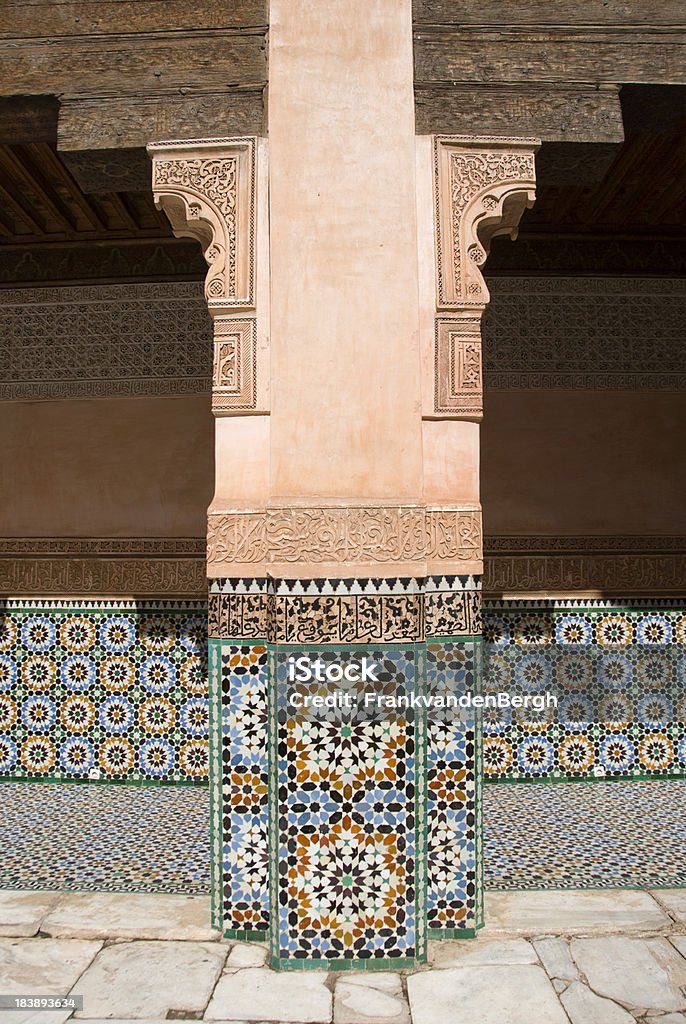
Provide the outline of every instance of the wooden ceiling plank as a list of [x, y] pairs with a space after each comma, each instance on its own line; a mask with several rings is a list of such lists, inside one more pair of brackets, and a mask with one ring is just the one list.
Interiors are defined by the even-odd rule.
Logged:
[[49, 39], [0, 43], [0, 95], [33, 95], [41, 92], [59, 95], [153, 97], [161, 94], [222, 92], [230, 87], [263, 88], [266, 83], [266, 47], [263, 33], [245, 34], [191, 32], [151, 35], [119, 36]]
[[[25, 225], [38, 237], [43, 237], [46, 233], [45, 229], [21, 203], [4, 185], [0, 183], [0, 200], [7, 206], [13, 217]], [[0, 181], [2, 176], [0, 173]]]
[[38, 167], [34, 165], [29, 168], [19, 157], [12, 147], [6, 147], [3, 155], [4, 163], [10, 170], [22, 187], [25, 195], [34, 205], [42, 206], [53, 218], [62, 232], [73, 233], [77, 231], [77, 226], [73, 223], [70, 213], [58, 197], [50, 194], [50, 186], [45, 180]]
[[267, 15], [265, 0], [193, 0], [193, 4], [185, 0], [83, 0], [79, 2], [62, 2], [54, 0], [3, 0], [3, 23], [0, 29], [0, 37], [29, 38], [66, 35], [82, 36], [87, 35], [155, 32], [161, 28], [168, 31], [187, 31], [195, 29], [235, 30], [260, 28], [266, 31]]
[[125, 225], [133, 232], [139, 232], [140, 226], [131, 213], [125, 200], [125, 193], [119, 194], [114, 192], [97, 196], [92, 198], [93, 204], [99, 206], [107, 204], [111, 205]]
[[659, 5], [652, 0], [586, 0], [557, 0], [553, 3], [548, 0], [481, 0], [477, 3], [472, 0], [413, 0], [413, 18], [416, 24], [461, 25], [525, 25], [536, 27], [547, 25], [629, 25], [634, 26], [685, 25], [683, 0], [660, 0]]
[[[38, 164], [47, 169], [53, 179], [52, 186], [56, 190], [62, 187], [68, 195], [68, 201], [78, 207], [85, 219], [89, 221], [93, 229], [102, 229], [106, 227], [105, 222], [99, 216], [97, 211], [85, 196], [72, 176], [52, 148], [48, 146], [30, 146], [26, 148]], [[62, 202], [68, 202], [64, 198]]]

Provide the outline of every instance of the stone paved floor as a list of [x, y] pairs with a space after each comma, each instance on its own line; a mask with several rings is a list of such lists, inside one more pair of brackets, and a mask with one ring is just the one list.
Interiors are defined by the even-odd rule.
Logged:
[[[87, 784], [5, 783], [0, 783], [0, 889], [54, 889], [58, 890], [205, 894], [209, 889], [209, 813], [207, 789]], [[686, 780], [653, 780], [646, 782], [621, 781], [556, 784], [502, 784], [485, 786], [484, 805], [485, 828], [484, 845], [486, 887], [492, 889], [654, 887], [686, 885]]]
[[[686, 1024], [686, 891], [660, 891], [491, 893], [486, 900], [487, 925], [476, 940], [430, 943], [430, 962], [411, 972], [274, 972], [265, 966], [266, 950], [263, 945], [225, 942], [208, 928], [209, 902], [206, 897], [112, 894], [0, 893], [0, 995], [82, 996], [83, 1006], [73, 1018], [86, 1021], [155, 1021], [296, 1022], [310, 1024], [530, 1024]], [[13, 1024], [64, 1024], [72, 1011], [35, 1012], [0, 1012], [0, 1020]]]

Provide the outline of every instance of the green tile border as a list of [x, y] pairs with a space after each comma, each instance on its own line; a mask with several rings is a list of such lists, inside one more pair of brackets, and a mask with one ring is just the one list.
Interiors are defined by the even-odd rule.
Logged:
[[366, 971], [411, 970], [424, 963], [427, 959], [411, 958], [375, 958], [355, 959], [349, 958], [341, 959], [280, 959], [270, 954], [269, 961], [269, 966], [276, 970], [287, 971], [303, 971], [322, 970], [332, 972]]
[[231, 940], [249, 942], [253, 941], [258, 942], [264, 942], [268, 940], [268, 929], [258, 930], [234, 929], [225, 929], [223, 932], [223, 938]]
[[222, 721], [221, 674], [221, 641], [210, 639], [208, 643], [208, 688], [209, 710], [209, 782], [210, 804], [210, 877], [211, 921], [213, 928], [221, 930], [223, 922], [223, 862], [222, 858], [223, 842], [222, 785]]
[[[446, 939], [463, 939], [468, 940], [476, 938], [478, 932], [483, 926], [483, 922], [473, 928], [457, 929], [459, 928], [437, 929], [429, 929], [428, 935], [431, 941], [440, 941]], [[494, 891], [489, 889], [489, 892]]]

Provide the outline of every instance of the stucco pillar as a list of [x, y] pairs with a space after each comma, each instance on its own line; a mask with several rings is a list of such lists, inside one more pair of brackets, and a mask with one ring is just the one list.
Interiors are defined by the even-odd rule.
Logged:
[[[490, 193], [502, 183], [486, 173], [489, 218], [464, 241], [444, 241], [444, 231], [460, 232], [458, 164], [452, 164], [446, 196], [445, 172], [427, 140], [414, 139], [411, 0], [271, 0], [268, 167], [266, 141], [238, 139], [152, 146], [154, 193], [178, 232], [200, 238], [210, 266], [205, 291], [215, 323], [216, 492], [208, 517], [214, 920], [229, 937], [269, 937], [273, 965], [409, 965], [425, 956], [427, 931], [468, 933], [479, 924], [477, 775], [479, 742], [473, 720], [433, 719], [415, 701], [428, 693], [474, 690], [478, 684], [482, 553], [478, 476], [478, 317], [487, 297], [479, 274], [465, 277], [466, 295], [449, 289], [482, 260], [490, 234], [531, 195], [533, 156], [516, 189]], [[301, 661], [340, 673], [371, 664], [370, 681], [294, 680], [291, 667]], [[344, 691], [352, 703], [331, 708], [303, 707], [303, 701]], [[447, 243], [452, 245], [448, 291], [440, 292]], [[366, 713], [365, 692], [380, 695], [384, 710]]]

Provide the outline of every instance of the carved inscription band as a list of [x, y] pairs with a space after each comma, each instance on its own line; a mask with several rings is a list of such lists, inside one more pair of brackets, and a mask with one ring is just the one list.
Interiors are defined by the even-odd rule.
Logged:
[[366, 507], [273, 508], [263, 512], [212, 513], [208, 519], [208, 560], [210, 564], [224, 563], [333, 562], [403, 562], [422, 559], [480, 561], [482, 548], [481, 511], [476, 507], [434, 510], [417, 507]]
[[[231, 586], [241, 580], [212, 580], [210, 586], [208, 616], [209, 636], [222, 639], [267, 640], [278, 643], [359, 643], [407, 641], [418, 642], [431, 637], [479, 635], [482, 629], [480, 582], [474, 575], [407, 580], [373, 579], [374, 592], [360, 592], [359, 581], [315, 581], [322, 585], [319, 593], [292, 594], [266, 591], [271, 581], [254, 581], [265, 584], [258, 589]], [[352, 583], [348, 592], [341, 593], [337, 583]], [[410, 584], [405, 591], [397, 584]]]

